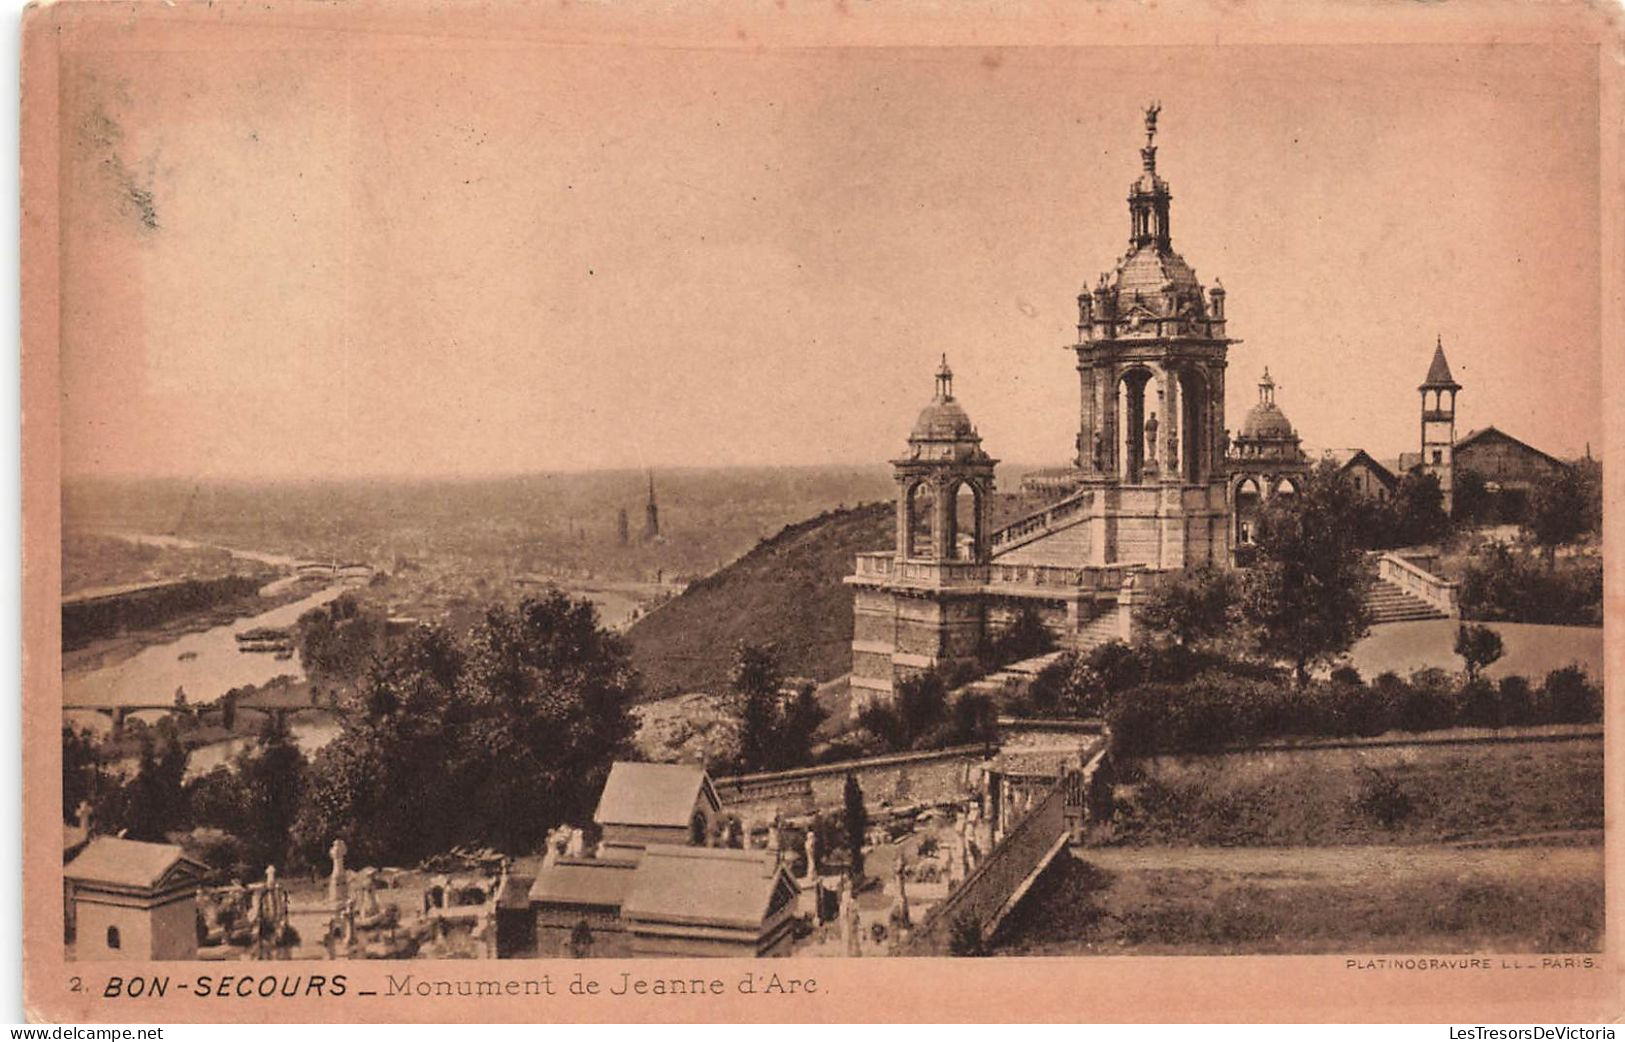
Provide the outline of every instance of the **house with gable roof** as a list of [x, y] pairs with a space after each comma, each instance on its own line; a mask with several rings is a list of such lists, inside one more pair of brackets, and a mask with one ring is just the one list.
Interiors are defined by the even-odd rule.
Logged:
[[721, 809], [721, 802], [706, 772], [698, 766], [617, 761], [612, 766], [593, 819], [602, 831], [602, 845], [614, 856], [628, 856], [652, 844], [705, 845]]
[[776, 850], [709, 847], [722, 808], [707, 772], [698, 766], [617, 762], [612, 766], [593, 819], [603, 834], [593, 853], [574, 856], [551, 850], [529, 888], [529, 904], [535, 918], [534, 944], [516, 947], [515, 953], [548, 957], [705, 956], [749, 957], [789, 955], [799, 889]]

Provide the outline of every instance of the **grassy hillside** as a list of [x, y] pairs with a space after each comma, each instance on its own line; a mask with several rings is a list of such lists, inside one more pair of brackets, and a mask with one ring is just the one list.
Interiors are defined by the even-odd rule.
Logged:
[[635, 663], [644, 675], [646, 691], [652, 698], [677, 691], [724, 691], [735, 646], [741, 640], [776, 643], [782, 667], [789, 674], [827, 680], [849, 671], [853, 613], [851, 590], [840, 581], [853, 570], [856, 552], [889, 548], [893, 538], [893, 505], [887, 501], [822, 514], [787, 527], [720, 571], [690, 585], [682, 595], [637, 622], [628, 633]]

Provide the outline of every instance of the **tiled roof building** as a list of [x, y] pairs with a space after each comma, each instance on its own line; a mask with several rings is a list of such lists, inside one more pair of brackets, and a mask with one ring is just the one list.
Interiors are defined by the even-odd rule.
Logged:
[[618, 762], [613, 765], [594, 817], [604, 834], [595, 856], [549, 858], [537, 873], [528, 893], [535, 926], [534, 954], [544, 957], [715, 956], [749, 957], [789, 955], [797, 886], [775, 851], [706, 847], [720, 804], [706, 771], [696, 766]]

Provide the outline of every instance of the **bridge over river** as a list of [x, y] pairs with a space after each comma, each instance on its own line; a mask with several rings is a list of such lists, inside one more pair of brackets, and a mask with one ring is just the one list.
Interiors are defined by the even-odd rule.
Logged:
[[[63, 713], [95, 713], [105, 716], [111, 721], [114, 735], [118, 734], [131, 714], [141, 712], [184, 713], [204, 722], [212, 715], [224, 716], [227, 711], [227, 699], [223, 698], [210, 702], [179, 703], [174, 699], [167, 700], [132, 698], [115, 702], [97, 701], [63, 702]], [[301, 711], [315, 709], [335, 714], [342, 712], [342, 708], [335, 700], [319, 698], [315, 687], [306, 682], [265, 688], [229, 700], [235, 711], [257, 711], [284, 724], [291, 715]]]

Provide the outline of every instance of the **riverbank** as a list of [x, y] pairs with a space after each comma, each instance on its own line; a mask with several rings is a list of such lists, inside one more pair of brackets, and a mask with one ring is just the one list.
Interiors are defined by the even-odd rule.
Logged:
[[191, 614], [138, 630], [92, 641], [82, 647], [62, 652], [63, 675], [78, 674], [119, 665], [148, 648], [176, 642], [184, 637], [231, 625], [244, 618], [262, 614], [309, 597], [313, 591], [313, 582], [292, 577], [270, 581], [255, 593], [212, 608], [205, 612]]

